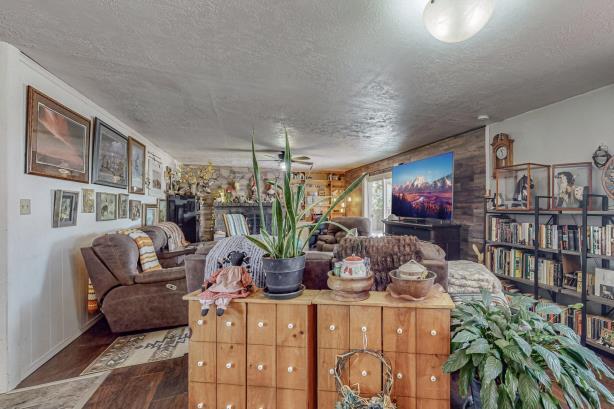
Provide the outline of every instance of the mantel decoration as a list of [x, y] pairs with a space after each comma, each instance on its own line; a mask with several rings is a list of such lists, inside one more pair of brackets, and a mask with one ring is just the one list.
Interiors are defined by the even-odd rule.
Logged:
[[[291, 184], [292, 172], [292, 157], [287, 130], [285, 130], [285, 138], [283, 183], [280, 187], [277, 180], [266, 182], [271, 184], [273, 192], [271, 225], [267, 227], [263, 205], [262, 184], [260, 169], [256, 156], [254, 139], [252, 135], [252, 156], [254, 179], [256, 190], [256, 199], [259, 205], [260, 223], [261, 227], [259, 236], [245, 236], [254, 244], [265, 251], [266, 256], [262, 260], [266, 283], [265, 294], [283, 294], [290, 298], [300, 295], [304, 288], [302, 284], [305, 261], [304, 249], [309, 243], [311, 237], [318, 231], [320, 226], [324, 223], [334, 224], [345, 231], [350, 232], [345, 227], [328, 219], [334, 208], [344, 200], [355, 188], [361, 184], [366, 174], [361, 175], [342, 193], [333, 200], [331, 205], [315, 223], [301, 223], [314, 206], [320, 205], [329, 198], [322, 198], [302, 208], [306, 188], [303, 184], [295, 185], [294, 189]], [[308, 229], [307, 237], [300, 239], [302, 229]]]
[[210, 162], [208, 165], [188, 165], [180, 164], [175, 171], [167, 166], [164, 173], [166, 184], [166, 193], [170, 195], [175, 195], [200, 196], [211, 193], [210, 188], [214, 170], [213, 166]]

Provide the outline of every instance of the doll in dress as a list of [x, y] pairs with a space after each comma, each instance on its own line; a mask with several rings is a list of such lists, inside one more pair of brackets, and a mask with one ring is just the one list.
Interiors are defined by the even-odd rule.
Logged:
[[246, 298], [255, 288], [249, 269], [249, 258], [245, 252], [232, 251], [223, 260], [218, 262], [218, 269], [203, 283], [203, 291], [200, 296], [201, 307], [201, 315], [206, 317], [212, 304], [216, 304], [216, 315], [222, 316], [231, 300], [235, 298]]

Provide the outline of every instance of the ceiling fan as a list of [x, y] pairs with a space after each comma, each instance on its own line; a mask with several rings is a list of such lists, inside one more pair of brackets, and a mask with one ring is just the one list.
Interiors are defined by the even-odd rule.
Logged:
[[[264, 155], [271, 159], [267, 159], [261, 160], [265, 162], [270, 161], [279, 163], [279, 167], [283, 170], [285, 170], [285, 165], [284, 161], [285, 151], [281, 150], [278, 154], [274, 156], [269, 154], [270, 155]], [[313, 166], [313, 162], [312, 162], [310, 157], [302, 155], [302, 156], [291, 156], [291, 162], [294, 163], [307, 166]]]

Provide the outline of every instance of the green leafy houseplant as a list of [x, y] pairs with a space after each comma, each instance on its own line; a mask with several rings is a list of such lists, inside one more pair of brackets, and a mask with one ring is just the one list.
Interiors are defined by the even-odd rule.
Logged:
[[578, 335], [565, 324], [548, 322], [539, 314], [560, 314], [564, 310], [553, 304], [540, 304], [532, 298], [524, 296], [514, 296], [509, 306], [492, 305], [490, 293], [482, 292], [482, 300], [469, 302], [459, 305], [453, 312], [452, 354], [444, 365], [444, 371], [448, 373], [459, 371], [459, 393], [466, 397], [474, 379], [482, 383], [479, 395], [483, 409], [531, 408], [547, 409], [563, 407], [552, 391], [557, 385], [569, 408], [600, 408], [600, 395], [609, 403], [614, 403], [614, 395], [597, 379], [605, 377], [613, 380], [613, 374], [594, 352], [580, 345]]
[[[275, 192], [275, 196], [272, 202], [272, 216], [270, 230], [267, 230], [261, 196], [261, 177], [259, 165], [256, 156], [254, 142], [252, 137], [252, 154], [253, 168], [261, 222], [260, 236], [246, 236], [251, 242], [265, 251], [271, 259], [286, 259], [302, 256], [310, 238], [315, 234], [323, 223], [333, 224], [347, 232], [346, 228], [334, 222], [327, 220], [333, 209], [361, 184], [366, 174], [360, 176], [348, 186], [346, 190], [335, 199], [330, 207], [316, 223], [300, 224], [311, 210], [327, 199], [323, 198], [308, 206], [302, 208], [305, 191], [304, 185], [299, 185], [293, 190], [291, 186], [291, 152], [287, 130], [285, 134], [284, 166], [283, 185], [279, 186], [278, 181], [272, 181]], [[302, 244], [299, 239], [301, 229], [309, 229], [308, 234]]]

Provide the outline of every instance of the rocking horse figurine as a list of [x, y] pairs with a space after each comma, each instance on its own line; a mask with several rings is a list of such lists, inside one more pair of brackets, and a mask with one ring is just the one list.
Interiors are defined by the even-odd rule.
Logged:
[[203, 283], [203, 291], [200, 296], [201, 307], [201, 315], [206, 317], [212, 304], [216, 304], [216, 315], [222, 316], [231, 300], [235, 298], [246, 298], [255, 288], [249, 269], [249, 258], [245, 252], [232, 251], [222, 260], [218, 262], [218, 269]]

